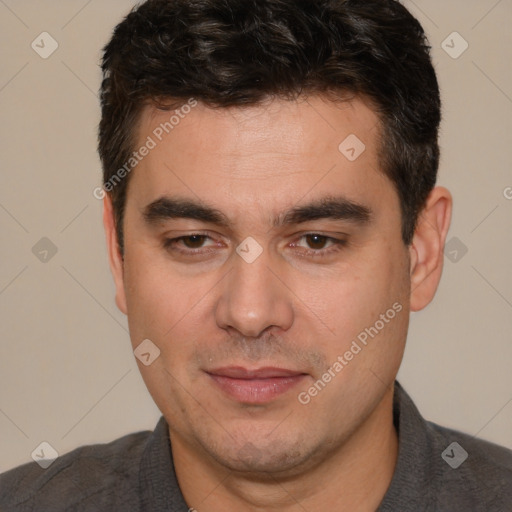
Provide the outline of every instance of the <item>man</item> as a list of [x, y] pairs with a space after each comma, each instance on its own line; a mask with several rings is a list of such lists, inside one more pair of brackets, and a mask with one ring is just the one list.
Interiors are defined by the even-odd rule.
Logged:
[[32, 462], [1, 476], [1, 510], [240, 511], [512, 511], [512, 451], [425, 421], [395, 378], [403, 355], [410, 312], [421, 310], [432, 300], [441, 277], [444, 245], [453, 204], [449, 191], [435, 185], [438, 166], [439, 90], [422, 27], [405, 9], [395, 0], [151, 0], [139, 6], [118, 26], [104, 53], [99, 148], [104, 174], [104, 224], [118, 307], [128, 316], [132, 344], [144, 381], [163, 415], [154, 432], [135, 433], [106, 445], [83, 447], [60, 457], [45, 471]]

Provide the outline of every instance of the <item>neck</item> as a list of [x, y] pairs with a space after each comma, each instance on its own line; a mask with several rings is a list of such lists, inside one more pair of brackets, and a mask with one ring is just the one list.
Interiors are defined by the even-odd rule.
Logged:
[[304, 472], [284, 477], [278, 474], [259, 475], [235, 472], [213, 461], [203, 453], [193, 448], [174, 431], [170, 432], [176, 475], [183, 495], [190, 507], [200, 512], [223, 512], [228, 509], [244, 512], [278, 511], [284, 512], [331, 509], [375, 512], [389, 487], [394, 472], [398, 451], [398, 438], [393, 423], [393, 413], [392, 408], [393, 386], [372, 413], [340, 447], [333, 447], [330, 457], [313, 467], [304, 468]]

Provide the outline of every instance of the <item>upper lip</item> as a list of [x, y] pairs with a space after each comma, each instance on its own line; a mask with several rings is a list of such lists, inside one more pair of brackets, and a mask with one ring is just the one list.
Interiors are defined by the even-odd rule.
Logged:
[[209, 374], [228, 377], [238, 379], [260, 379], [276, 377], [290, 377], [304, 374], [304, 372], [289, 369], [274, 367], [264, 367], [250, 370], [243, 367], [235, 366], [223, 367], [207, 371]]

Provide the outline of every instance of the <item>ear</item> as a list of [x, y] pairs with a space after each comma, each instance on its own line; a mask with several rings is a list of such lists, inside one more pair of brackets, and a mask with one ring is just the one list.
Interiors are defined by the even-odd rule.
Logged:
[[123, 275], [123, 261], [119, 249], [112, 202], [109, 194], [105, 194], [103, 201], [103, 222], [105, 231], [110, 268], [112, 273], [116, 290], [116, 294], [115, 299], [117, 307], [125, 314], [127, 314], [126, 299]]
[[410, 271], [411, 284], [410, 307], [411, 311], [418, 311], [426, 307], [434, 297], [441, 277], [444, 259], [444, 246], [451, 220], [452, 206], [453, 201], [450, 193], [445, 187], [435, 187], [428, 196], [425, 206], [419, 216], [412, 243], [409, 249], [411, 266]]

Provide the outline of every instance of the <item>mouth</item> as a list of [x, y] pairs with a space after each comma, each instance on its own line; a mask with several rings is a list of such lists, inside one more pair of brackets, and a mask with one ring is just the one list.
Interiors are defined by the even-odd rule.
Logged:
[[248, 369], [241, 367], [225, 367], [212, 370], [206, 372], [220, 390], [232, 399], [242, 403], [251, 404], [263, 404], [269, 402], [290, 390], [304, 380], [307, 374], [302, 372], [288, 369], [272, 367], [267, 367], [256, 369]]

